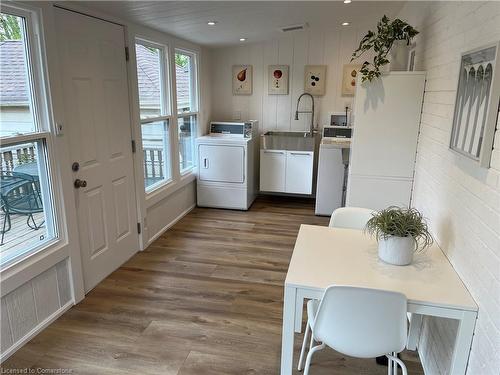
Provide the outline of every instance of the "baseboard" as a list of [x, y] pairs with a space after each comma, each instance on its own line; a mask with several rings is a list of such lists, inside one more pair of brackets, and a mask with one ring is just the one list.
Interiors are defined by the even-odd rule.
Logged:
[[72, 299], [36, 326], [24, 336], [3, 353], [0, 354], [0, 363], [2, 363], [34, 337], [53, 322], [68, 310], [74, 305], [74, 301]]
[[196, 207], [196, 203], [195, 203], [182, 212], [170, 222], [162, 228], [154, 235], [149, 239], [146, 245], [146, 248], [153, 242], [166, 232], [168, 229], [174, 225], [181, 219], [185, 216], [192, 210]]

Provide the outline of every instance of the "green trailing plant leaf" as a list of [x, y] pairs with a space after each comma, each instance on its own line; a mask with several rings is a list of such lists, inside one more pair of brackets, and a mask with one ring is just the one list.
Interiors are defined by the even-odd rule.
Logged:
[[381, 76], [381, 72], [380, 68], [390, 62], [387, 57], [395, 41], [401, 40], [405, 40], [408, 46], [412, 40], [419, 32], [410, 25], [404, 21], [397, 19], [391, 22], [385, 14], [377, 25], [377, 32], [370, 30], [366, 34], [362, 39], [358, 47], [353, 53], [351, 58], [351, 62], [360, 57], [366, 52], [372, 50], [376, 53], [372, 62], [366, 61], [363, 63], [360, 72], [362, 76], [362, 82], [370, 81]]
[[387, 238], [391, 236], [406, 237], [411, 236], [416, 243], [415, 250], [420, 251], [432, 245], [433, 239], [430, 233], [425, 219], [419, 211], [413, 208], [409, 209], [391, 206], [374, 214], [372, 218], [367, 223], [365, 231], [378, 239], [383, 238]]

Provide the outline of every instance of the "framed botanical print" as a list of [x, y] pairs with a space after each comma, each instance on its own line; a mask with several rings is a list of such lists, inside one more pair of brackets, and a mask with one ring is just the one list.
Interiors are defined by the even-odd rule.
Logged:
[[287, 95], [289, 92], [289, 65], [268, 65], [268, 94], [273, 95]]
[[487, 46], [464, 53], [461, 58], [454, 112], [450, 146], [452, 150], [479, 162], [482, 167], [488, 168], [490, 164], [495, 130], [498, 119], [500, 106], [500, 66], [498, 58], [500, 43]]
[[344, 96], [354, 96], [357, 81], [357, 77], [358, 73], [362, 66], [358, 64], [347, 64], [343, 66], [342, 84], [341, 95]]
[[305, 65], [305, 76], [304, 80], [305, 86], [305, 92], [315, 96], [321, 96], [325, 95], [326, 83], [326, 65]]
[[252, 65], [234, 65], [232, 68], [232, 86], [234, 95], [251, 95], [252, 93], [253, 76], [252, 73]]

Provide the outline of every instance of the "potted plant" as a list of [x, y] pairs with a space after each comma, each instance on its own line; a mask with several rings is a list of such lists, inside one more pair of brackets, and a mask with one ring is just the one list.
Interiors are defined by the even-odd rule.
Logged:
[[425, 219], [419, 211], [413, 208], [409, 209], [391, 206], [374, 214], [372, 218], [368, 221], [365, 229], [368, 233], [377, 238], [378, 242], [378, 255], [384, 262], [396, 265], [407, 265], [412, 262], [414, 252], [422, 251], [428, 247], [433, 243], [433, 239], [430, 233]]
[[371, 81], [382, 74], [381, 67], [389, 63], [388, 55], [395, 45], [401, 46], [402, 41], [405, 48], [410, 45], [411, 41], [419, 32], [409, 24], [397, 18], [391, 22], [389, 18], [384, 15], [378, 23], [376, 32], [369, 30], [367, 34], [361, 40], [359, 46], [352, 55], [351, 62], [361, 56], [368, 51], [373, 50], [375, 54], [373, 62], [365, 61], [362, 65], [360, 72], [362, 75], [362, 82]]

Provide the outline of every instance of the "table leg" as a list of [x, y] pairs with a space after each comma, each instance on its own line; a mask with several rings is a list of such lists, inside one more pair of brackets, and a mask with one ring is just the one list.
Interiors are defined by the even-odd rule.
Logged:
[[465, 375], [466, 373], [469, 356], [476, 322], [477, 316], [477, 312], [471, 311], [463, 311], [460, 321], [456, 338], [454, 351], [451, 364], [450, 374], [457, 375]]
[[303, 310], [304, 306], [304, 302], [305, 300], [303, 291], [299, 290], [297, 290], [295, 308], [295, 333], [301, 333], [302, 329]]
[[422, 325], [423, 315], [415, 313], [411, 313], [410, 324], [408, 339], [407, 345], [407, 349], [412, 351], [416, 350], [420, 335], [421, 327]]
[[283, 321], [282, 336], [281, 368], [281, 375], [292, 375], [293, 360], [294, 338], [295, 318], [296, 304], [297, 290], [295, 287], [285, 286], [284, 291]]

